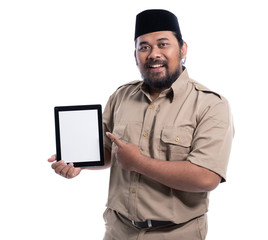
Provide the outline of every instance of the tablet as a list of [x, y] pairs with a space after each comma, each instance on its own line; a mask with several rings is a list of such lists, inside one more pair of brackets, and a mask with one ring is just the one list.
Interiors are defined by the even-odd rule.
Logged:
[[104, 164], [103, 130], [102, 123], [102, 112], [101, 105], [79, 105], [77, 106], [58, 106], [54, 108], [56, 141], [56, 151], [57, 161], [63, 160], [67, 163], [73, 163], [75, 167], [98, 166], [103, 166]]

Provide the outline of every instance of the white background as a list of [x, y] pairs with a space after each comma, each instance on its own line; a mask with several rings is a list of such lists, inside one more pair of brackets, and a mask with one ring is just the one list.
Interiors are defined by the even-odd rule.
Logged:
[[267, 4], [265, 0], [232, 0], [218, 1], [212, 0], [162, 1], [152, 0], [123, 1], [42, 0], [1, 0], [0, 5], [0, 101], [1, 105], [0, 144], [1, 161], [0, 182], [1, 192], [0, 203], [0, 239], [80, 239], [102, 239], [104, 232], [103, 213], [107, 196], [109, 171], [84, 171], [76, 179], [68, 180], [54, 174], [46, 160], [55, 150], [53, 107], [59, 105], [92, 104], [101, 103], [104, 107], [108, 98], [117, 87], [124, 83], [140, 78], [133, 56], [134, 46], [133, 38], [135, 17], [138, 12], [150, 8], [163, 8], [173, 11], [178, 17], [184, 39], [189, 45], [186, 65], [191, 77], [223, 95], [228, 99], [232, 107], [236, 129], [236, 134], [229, 166], [228, 181], [211, 193], [211, 202], [209, 212], [209, 229], [208, 240], [245, 239], [268, 239], [267, 224], [267, 151], [267, 65], [268, 43], [267, 26]]

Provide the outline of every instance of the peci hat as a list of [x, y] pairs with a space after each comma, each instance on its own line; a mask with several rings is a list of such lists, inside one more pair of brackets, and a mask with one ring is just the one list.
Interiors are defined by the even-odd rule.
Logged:
[[149, 9], [151, 10], [146, 10], [140, 13], [136, 16], [135, 36], [134, 40], [136, 40], [141, 35], [153, 32], [162, 31], [170, 31], [175, 32], [178, 36], [179, 39], [182, 40], [182, 37], [177, 17], [172, 13], [166, 10], [158, 9]]

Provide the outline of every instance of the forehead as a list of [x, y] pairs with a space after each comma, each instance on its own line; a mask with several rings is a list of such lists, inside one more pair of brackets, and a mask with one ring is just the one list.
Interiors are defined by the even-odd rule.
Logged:
[[157, 42], [162, 40], [177, 41], [176, 37], [174, 36], [173, 32], [169, 31], [161, 31], [157, 32], [154, 32], [142, 35], [137, 38], [136, 43], [139, 44], [146, 42], [148, 43], [152, 43]]

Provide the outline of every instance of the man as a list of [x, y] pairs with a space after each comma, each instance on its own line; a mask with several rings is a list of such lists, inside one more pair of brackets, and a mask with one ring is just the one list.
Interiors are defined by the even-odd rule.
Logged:
[[[233, 127], [228, 104], [224, 97], [205, 88], [188, 77], [186, 68], [181, 64], [187, 53], [187, 44], [183, 41], [176, 16], [170, 12], [163, 10], [146, 10], [137, 15], [135, 35], [135, 56], [137, 65], [144, 81], [135, 81], [120, 87], [110, 98], [104, 111], [103, 120], [105, 135], [105, 167], [111, 167], [109, 193], [107, 207], [104, 216], [106, 223], [106, 232], [104, 240], [127, 240], [142, 239], [151, 240], [166, 239], [173, 240], [181, 239], [186, 240], [205, 239], [207, 232], [207, 226], [206, 213], [208, 209], [208, 198], [209, 192], [216, 188], [220, 182], [224, 182], [226, 178], [226, 172], [233, 134]], [[52, 168], [59, 174], [65, 177], [70, 178], [77, 176], [81, 170], [72, 166], [72, 164], [66, 165], [62, 160], [52, 164]], [[54, 155], [48, 162], [55, 162]]]

